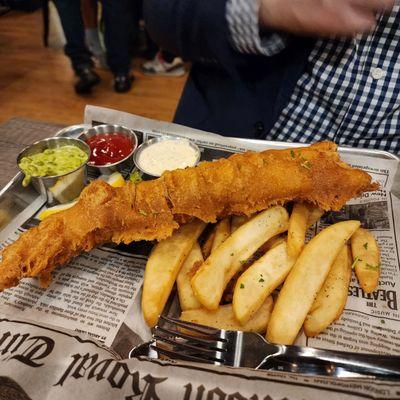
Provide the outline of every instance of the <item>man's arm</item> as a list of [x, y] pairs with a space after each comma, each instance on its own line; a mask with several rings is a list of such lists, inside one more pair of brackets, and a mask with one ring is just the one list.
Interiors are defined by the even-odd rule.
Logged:
[[163, 48], [191, 60], [205, 59], [210, 60], [232, 60], [233, 47], [243, 53], [272, 55], [280, 51], [285, 46], [283, 37], [270, 32], [281, 31], [303, 35], [324, 36], [352, 36], [356, 34], [370, 31], [376, 26], [376, 15], [393, 7], [394, 0], [232, 0], [145, 0], [144, 10], [147, 29], [156, 42]]
[[258, 54], [268, 56], [272, 56], [278, 53], [284, 49], [286, 45], [287, 35], [280, 33], [263, 29], [259, 22], [259, 16], [261, 0], [228, 0], [226, 8], [226, 16], [228, 23], [231, 38], [233, 46], [238, 52], [246, 54]]
[[260, 0], [259, 17], [259, 22], [261, 26], [271, 29], [277, 29], [296, 34], [327, 37], [338, 36], [353, 36], [359, 33], [366, 33], [371, 31], [375, 28], [377, 15], [393, 8], [395, 0], [284, 0]]

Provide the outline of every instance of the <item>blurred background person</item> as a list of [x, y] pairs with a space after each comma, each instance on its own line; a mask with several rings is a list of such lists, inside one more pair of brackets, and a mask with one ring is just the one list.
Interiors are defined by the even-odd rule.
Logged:
[[[151, 38], [146, 29], [143, 22], [142, 26], [144, 35], [140, 39], [138, 45], [142, 44], [142, 50], [138, 54], [148, 60], [140, 65], [140, 70], [144, 75], [151, 76], [170, 76], [179, 77], [185, 75], [185, 66], [181, 58], [170, 52], [162, 50]], [[144, 0], [132, 0], [134, 5], [134, 13], [137, 23], [136, 28], [140, 27], [138, 22], [143, 21], [143, 4]]]
[[106, 58], [106, 54], [101, 42], [99, 25], [98, 21], [99, 17], [98, 0], [81, 0], [81, 7], [82, 17], [84, 25], [85, 35], [85, 43], [95, 59], [98, 61], [99, 66], [105, 69], [108, 69]]
[[[130, 91], [133, 80], [133, 76], [130, 71], [130, 57], [129, 50], [130, 42], [129, 27], [132, 22], [130, 17], [128, 0], [102, 0], [102, 12], [105, 31], [104, 36], [107, 58], [107, 63], [114, 76], [114, 90], [119, 93]], [[100, 82], [100, 78], [94, 70], [94, 64], [92, 59], [92, 55], [85, 42], [85, 32], [81, 9], [81, 0], [55, 0], [54, 2], [58, 11], [66, 39], [65, 54], [69, 57], [78, 80], [75, 84], [75, 89], [78, 94], [90, 93], [92, 88]], [[83, 7], [87, 7], [86, 3]]]

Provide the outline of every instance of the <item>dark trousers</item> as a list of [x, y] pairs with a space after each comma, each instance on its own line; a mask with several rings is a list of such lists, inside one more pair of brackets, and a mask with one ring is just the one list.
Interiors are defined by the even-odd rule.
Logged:
[[[120, 74], [127, 74], [130, 70], [130, 62], [129, 49], [131, 17], [128, 0], [102, 0], [103, 12], [103, 17], [105, 28], [105, 42], [107, 53], [107, 62], [111, 70], [115, 75]], [[53, 0], [58, 11], [66, 39], [65, 53], [70, 59], [73, 67], [75, 71], [79, 71], [80, 69], [93, 66], [90, 53], [85, 44], [84, 28], [80, 6], [80, 0]]]

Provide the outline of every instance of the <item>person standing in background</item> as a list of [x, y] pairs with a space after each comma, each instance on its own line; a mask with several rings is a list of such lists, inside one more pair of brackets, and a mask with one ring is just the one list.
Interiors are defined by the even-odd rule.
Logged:
[[[102, 0], [102, 7], [105, 30], [105, 43], [107, 54], [107, 63], [114, 76], [114, 87], [115, 91], [120, 93], [130, 91], [133, 80], [133, 76], [130, 71], [130, 57], [129, 53], [130, 37], [129, 33], [131, 21], [129, 10], [129, 0]], [[92, 88], [100, 82], [100, 78], [94, 70], [94, 66], [91, 54], [85, 43], [85, 34], [82, 16], [80, 0], [54, 0], [66, 38], [65, 54], [70, 58], [74, 71], [78, 79], [75, 85], [75, 89], [78, 94], [90, 93]]]
[[98, 0], [81, 0], [81, 9], [85, 32], [85, 42], [89, 50], [96, 60], [101, 68], [108, 69], [106, 58], [106, 54], [101, 43], [100, 37], [100, 33], [98, 23]]
[[[143, 74], [149, 76], [168, 76], [179, 77], [184, 75], [186, 71], [185, 66], [181, 58], [176, 56], [170, 52], [161, 50], [148, 34], [147, 30], [145, 28], [145, 36], [146, 50], [143, 56], [149, 60], [141, 64], [140, 69]], [[135, 12], [137, 24], [139, 25], [139, 20], [143, 20], [143, 0], [132, 0]]]

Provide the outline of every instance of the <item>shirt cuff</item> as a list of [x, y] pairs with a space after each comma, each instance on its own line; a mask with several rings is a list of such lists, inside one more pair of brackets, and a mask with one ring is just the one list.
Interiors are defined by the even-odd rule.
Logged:
[[284, 35], [272, 32], [261, 36], [258, 18], [260, 4], [260, 0], [228, 0], [226, 6], [226, 17], [230, 31], [231, 39], [234, 48], [241, 53], [250, 54], [256, 54], [268, 56], [272, 56], [282, 51], [286, 45], [286, 39]]

